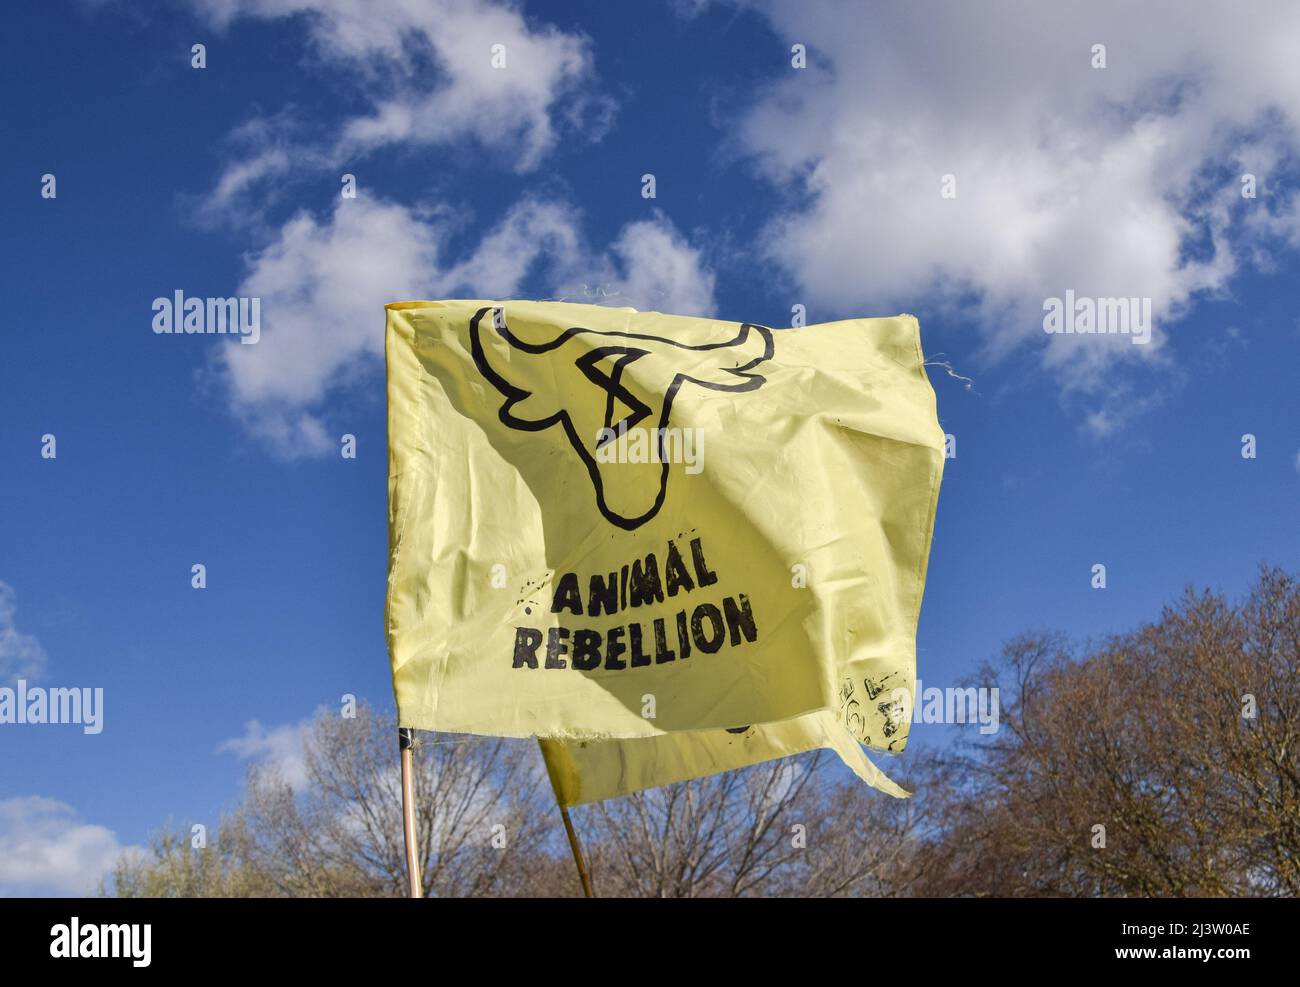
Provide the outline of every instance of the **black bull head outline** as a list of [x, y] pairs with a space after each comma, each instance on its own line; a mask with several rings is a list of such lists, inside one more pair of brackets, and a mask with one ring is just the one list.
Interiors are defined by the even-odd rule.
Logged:
[[[629, 332], [569, 328], [547, 342], [533, 343], [518, 338], [508, 327], [503, 307], [486, 307], [478, 311], [470, 322], [471, 354], [481, 374], [506, 398], [498, 414], [503, 424], [516, 430], [541, 431], [559, 422], [592, 481], [599, 511], [611, 524], [631, 531], [656, 516], [666, 497], [669, 463], [663, 445], [674, 400], [684, 382], [715, 391], [744, 392], [757, 390], [767, 379], [749, 370], [773, 357], [773, 334], [769, 328], [746, 323], [732, 340], [691, 346], [666, 338]], [[596, 451], [613, 438], [656, 414], [656, 402], [662, 400], [654, 440], [658, 445], [658, 475], [656, 490], [649, 476], [637, 472], [631, 484], [613, 484], [604, 471], [615, 464], [598, 461]], [[552, 401], [510, 380], [511, 371], [549, 353], [547, 376], [554, 379]], [[602, 393], [603, 402], [571, 402], [575, 407], [566, 408], [562, 373], [574, 387], [594, 387]], [[687, 352], [715, 354], [706, 364], [694, 366], [689, 374], [678, 369]], [[623, 381], [624, 370], [636, 360], [643, 394], [639, 397]], [[592, 347], [572, 346], [573, 359], [566, 363], [558, 354], [577, 337], [594, 337], [600, 342]], [[509, 346], [508, 357], [483, 342], [482, 333], [495, 332]], [[622, 480], [633, 468], [619, 463]], [[616, 402], [628, 411], [616, 420]], [[484, 318], [490, 316], [488, 327], [481, 328]], [[570, 366], [581, 376], [565, 373]], [[654, 490], [653, 503], [645, 506]], [[600, 365], [610, 360], [608, 371]]]

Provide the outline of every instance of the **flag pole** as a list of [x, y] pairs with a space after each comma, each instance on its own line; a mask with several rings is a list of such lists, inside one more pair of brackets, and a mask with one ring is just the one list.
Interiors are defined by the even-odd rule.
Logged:
[[567, 807], [560, 805], [560, 811], [571, 848], [585, 897], [590, 898], [594, 897], [590, 878], [580, 844], [569, 814]]
[[[568, 809], [561, 800], [559, 792], [555, 786], [554, 778], [551, 778], [552, 789], [556, 799], [578, 873], [580, 881], [585, 897], [594, 898], [590, 877], [577, 833], [573, 825]], [[538, 737], [539, 748], [543, 745]], [[545, 761], [545, 751], [542, 747], [543, 757]], [[548, 768], [548, 777], [550, 773]]]
[[399, 728], [399, 741], [403, 811], [403, 824], [409, 898], [422, 898], [421, 871], [416, 845], [416, 825], [413, 759], [414, 733], [413, 728]]

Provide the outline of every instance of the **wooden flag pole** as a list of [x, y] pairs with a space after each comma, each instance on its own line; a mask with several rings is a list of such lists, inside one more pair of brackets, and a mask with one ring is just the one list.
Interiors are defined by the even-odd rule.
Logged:
[[[552, 787], [565, 829], [585, 897], [594, 898], [590, 877], [578, 837], [567, 808], [563, 803], [552, 779]], [[539, 748], [542, 740], [538, 738]], [[545, 754], [543, 749], [543, 757], [545, 761]]]
[[399, 741], [403, 811], [403, 824], [409, 894], [409, 898], [422, 898], [421, 871], [416, 845], [416, 824], [413, 757], [414, 731], [410, 728], [399, 728]]
[[594, 897], [590, 878], [578, 838], [567, 808], [561, 804], [560, 811], [571, 848], [585, 897], [590, 898]]

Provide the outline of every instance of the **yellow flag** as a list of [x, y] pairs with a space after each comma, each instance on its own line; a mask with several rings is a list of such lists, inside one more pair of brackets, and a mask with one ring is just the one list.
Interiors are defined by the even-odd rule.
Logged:
[[906, 741], [914, 680], [915, 634], [945, 449], [913, 317], [853, 320], [788, 330], [595, 306], [537, 302], [445, 301], [388, 305], [389, 489], [390, 561], [386, 621], [400, 725], [429, 730], [549, 738], [574, 749], [547, 748], [552, 771], [597, 769], [599, 741], [655, 741], [611, 745], [610, 757], [643, 751], [618, 781], [588, 785], [587, 792], [650, 784], [821, 746], [901, 750]]
[[865, 756], [863, 749], [831, 710], [821, 710], [778, 723], [756, 725], [735, 731], [721, 730], [682, 731], [633, 740], [577, 741], [541, 740], [541, 749], [558, 803], [564, 806], [588, 803], [760, 763], [820, 748], [832, 750], [865, 783], [897, 798], [909, 795]]

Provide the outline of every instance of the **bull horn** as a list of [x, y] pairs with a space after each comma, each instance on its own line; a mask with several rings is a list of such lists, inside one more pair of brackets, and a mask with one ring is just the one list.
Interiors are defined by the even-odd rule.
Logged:
[[747, 323], [742, 325], [735, 339], [721, 344], [712, 344], [700, 348], [710, 350], [712, 359], [698, 370], [690, 379], [701, 385], [713, 389], [745, 391], [757, 388], [764, 382], [760, 365], [772, 357], [774, 350], [773, 333], [769, 328]]
[[[518, 375], [511, 375], [511, 368], [534, 357], [535, 348], [516, 339], [507, 326], [504, 307], [491, 306], [479, 309], [470, 322], [471, 355], [480, 372], [506, 399], [499, 413], [502, 423], [515, 428], [541, 429], [553, 422], [557, 413], [554, 408], [542, 406], [542, 400], [533, 392], [517, 383]], [[497, 340], [503, 340], [507, 345], [503, 348]]]

